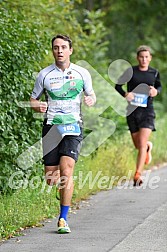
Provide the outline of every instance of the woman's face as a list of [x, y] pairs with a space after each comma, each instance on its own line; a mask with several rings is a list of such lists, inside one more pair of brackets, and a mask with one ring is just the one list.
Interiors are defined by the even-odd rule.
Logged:
[[149, 51], [141, 51], [137, 57], [138, 63], [139, 61], [139, 66], [140, 68], [147, 69], [151, 61], [152, 57]]

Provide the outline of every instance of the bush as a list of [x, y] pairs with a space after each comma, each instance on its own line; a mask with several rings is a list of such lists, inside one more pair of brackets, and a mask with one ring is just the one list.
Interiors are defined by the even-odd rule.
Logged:
[[0, 82], [1, 90], [0, 88], [1, 106], [1, 134], [0, 143], [1, 147], [0, 158], [0, 192], [7, 192], [9, 189], [7, 182], [8, 178], [12, 173], [21, 169], [17, 164], [16, 160], [18, 155], [28, 146], [33, 144], [39, 138], [38, 134], [40, 134], [39, 128], [41, 123], [40, 121], [37, 122], [32, 120], [32, 113], [31, 109], [24, 109], [19, 106], [19, 102], [24, 101], [29, 101], [32, 90], [32, 86], [34, 82], [34, 73], [40, 68], [36, 62], [40, 62], [44, 53], [43, 47], [44, 43], [46, 44], [44, 33], [41, 39], [38, 33], [40, 29], [40, 23], [37, 22], [32, 25], [26, 22], [23, 16], [11, 9], [1, 8], [0, 15], [1, 15], [0, 22], [0, 52], [1, 50], [0, 58], [1, 62], [0, 71]]

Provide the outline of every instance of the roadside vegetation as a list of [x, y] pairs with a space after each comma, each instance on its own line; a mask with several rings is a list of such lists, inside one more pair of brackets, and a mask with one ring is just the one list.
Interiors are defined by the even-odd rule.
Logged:
[[[39, 226], [42, 220], [55, 217], [59, 211], [59, 202], [56, 198], [56, 189], [47, 186], [44, 179], [43, 167], [39, 152], [31, 148], [18, 164], [18, 157], [31, 146], [39, 140], [41, 136], [42, 119], [30, 109], [28, 103], [37, 73], [42, 68], [53, 62], [50, 46], [51, 38], [58, 33], [68, 33], [73, 38], [74, 52], [72, 59], [74, 63], [80, 60], [87, 62], [113, 87], [114, 83], [108, 78], [108, 68], [111, 61], [122, 58], [134, 65], [135, 61], [134, 53], [137, 46], [142, 43], [149, 44], [153, 49], [153, 67], [158, 68], [160, 72], [163, 86], [163, 93], [156, 98], [155, 108], [157, 113], [156, 124], [157, 131], [152, 134], [153, 150], [153, 160], [148, 169], [154, 166], [159, 165], [167, 161], [166, 141], [167, 109], [166, 87], [165, 82], [167, 77], [166, 68], [167, 53], [166, 40], [167, 36], [165, 27], [166, 19], [164, 1], [146, 1], [141, 3], [133, 0], [110, 4], [109, 1], [72, 1], [64, 0], [52, 1], [41, 0], [39, 5], [38, 0], [16, 1], [0, 1], [0, 55], [1, 61], [0, 74], [1, 130], [0, 144], [1, 148], [0, 155], [0, 241], [21, 233], [26, 227]], [[87, 119], [88, 121], [95, 120], [95, 128], [99, 137], [105, 134], [103, 128], [104, 118], [111, 120], [115, 123], [116, 128], [106, 140], [88, 156], [80, 156], [79, 160], [76, 165], [74, 177], [75, 186], [72, 209], [78, 208], [80, 200], [88, 199], [90, 195], [102, 190], [111, 189], [120, 182], [122, 177], [127, 176], [129, 180], [134, 173], [136, 155], [124, 118], [116, 113], [110, 103], [114, 96], [104, 95], [102, 90], [103, 84], [99, 79], [93, 78], [99, 94], [99, 105], [108, 104], [103, 112], [100, 107], [93, 108]], [[157, 7], [162, 18], [157, 23]], [[89, 129], [85, 129], [85, 136], [90, 134]], [[147, 10], [150, 15], [144, 15]], [[135, 33], [133, 27], [138, 27]], [[145, 18], [141, 19], [141, 12]], [[128, 26], [128, 40], [126, 33]], [[88, 147], [93, 146], [91, 141]], [[138, 5], [136, 9], [134, 2]], [[126, 16], [127, 12], [132, 14]], [[147, 21], [151, 17], [151, 22]], [[133, 38], [129, 42], [129, 37]]]
[[[76, 167], [74, 176], [75, 188], [73, 198], [73, 202], [71, 210], [72, 212], [79, 208], [79, 204], [80, 200], [87, 200], [91, 194], [94, 194], [101, 190], [106, 190], [114, 188], [119, 182], [123, 182], [122, 177], [126, 176], [128, 181], [133, 175], [135, 170], [135, 163], [136, 153], [132, 145], [129, 133], [127, 131], [121, 136], [115, 133], [117, 136], [109, 140], [98, 149], [95, 156], [84, 157], [80, 157]], [[55, 187], [52, 188], [46, 185], [45, 180], [41, 178], [40, 182], [36, 183], [36, 179], [32, 179], [27, 183], [25, 179], [21, 184], [20, 189], [16, 190], [11, 194], [4, 195], [0, 195], [0, 236], [2, 240], [17, 235], [23, 234], [25, 228], [35, 226], [42, 226], [41, 221], [49, 218], [53, 218], [57, 216], [59, 211], [59, 202], [56, 198], [56, 191]], [[154, 166], [158, 166], [167, 160], [167, 153], [165, 148], [167, 139], [164, 135], [167, 122], [167, 116], [157, 119], [157, 131], [152, 136], [152, 140], [154, 145], [153, 152], [153, 160], [147, 169], [151, 169]]]

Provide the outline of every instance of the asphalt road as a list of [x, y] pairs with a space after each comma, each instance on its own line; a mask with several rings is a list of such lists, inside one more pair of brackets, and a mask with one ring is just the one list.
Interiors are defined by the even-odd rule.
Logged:
[[72, 232], [68, 234], [61, 235], [56, 233], [57, 223], [57, 218], [45, 222], [43, 227], [35, 228], [31, 228], [25, 231], [23, 236], [12, 238], [0, 245], [0, 251], [7, 252], [93, 252], [152, 252], [156, 251], [163, 252], [167, 252], [167, 165], [149, 173], [149, 178], [143, 187], [138, 188], [134, 188], [131, 184], [127, 187], [126, 185], [115, 188], [111, 190], [101, 192], [93, 196], [88, 200], [81, 202], [78, 210], [73, 210], [69, 215], [68, 222]]

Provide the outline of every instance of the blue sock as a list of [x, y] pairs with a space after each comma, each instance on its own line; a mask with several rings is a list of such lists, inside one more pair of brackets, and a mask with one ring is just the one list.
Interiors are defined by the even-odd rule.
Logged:
[[61, 218], [65, 218], [63, 219], [67, 220], [67, 215], [69, 210], [69, 206], [60, 205], [60, 215], [59, 219]]

